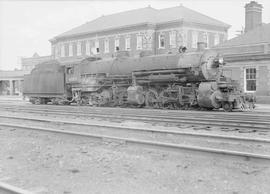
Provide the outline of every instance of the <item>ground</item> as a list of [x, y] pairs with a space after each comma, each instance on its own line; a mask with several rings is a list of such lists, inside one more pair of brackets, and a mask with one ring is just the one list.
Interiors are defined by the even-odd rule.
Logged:
[[178, 152], [168, 152], [128, 146], [110, 142], [96, 142], [87, 138], [59, 134], [45, 133], [0, 127], [0, 181], [8, 183], [41, 194], [121, 194], [159, 194], [200, 193], [214, 194], [219, 193], [246, 194], [263, 193], [268, 194], [270, 190], [270, 164], [257, 161], [251, 161], [238, 158], [234, 158], [217, 155], [207, 155], [198, 153]]

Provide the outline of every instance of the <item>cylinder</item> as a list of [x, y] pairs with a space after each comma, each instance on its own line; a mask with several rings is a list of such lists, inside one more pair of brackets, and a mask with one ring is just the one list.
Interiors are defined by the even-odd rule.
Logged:
[[204, 82], [199, 84], [198, 95], [197, 100], [200, 107], [212, 109], [221, 107], [221, 102], [218, 100], [222, 98], [222, 94], [218, 88], [216, 82]]

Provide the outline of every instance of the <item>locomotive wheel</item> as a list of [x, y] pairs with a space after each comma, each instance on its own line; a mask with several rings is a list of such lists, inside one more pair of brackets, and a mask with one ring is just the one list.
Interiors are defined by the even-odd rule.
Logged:
[[48, 103], [48, 99], [46, 98], [40, 98], [40, 104], [47, 104]]
[[229, 112], [231, 112], [233, 107], [233, 104], [230, 102], [224, 102], [222, 106], [222, 109], [223, 107], [224, 111]]
[[160, 94], [160, 97], [162, 106], [161, 106], [162, 108], [171, 109], [177, 109], [181, 106], [180, 105], [178, 101], [178, 98], [177, 97], [172, 95], [171, 93], [166, 91], [162, 91]]
[[36, 98], [30, 98], [29, 101], [33, 104], [35, 104], [36, 100]]
[[40, 98], [36, 98], [34, 104], [40, 105], [41, 103], [41, 99]]
[[169, 94], [167, 92], [163, 91], [160, 93], [161, 103], [162, 101], [162, 107], [165, 108], [166, 106], [167, 105], [168, 105]]
[[158, 93], [154, 90], [149, 90], [146, 94], [146, 96], [145, 103], [147, 107], [160, 108]]
[[52, 98], [51, 101], [53, 105], [58, 105], [58, 102], [56, 98]]
[[87, 105], [89, 101], [88, 97], [86, 96], [82, 96], [81, 101], [82, 105]]

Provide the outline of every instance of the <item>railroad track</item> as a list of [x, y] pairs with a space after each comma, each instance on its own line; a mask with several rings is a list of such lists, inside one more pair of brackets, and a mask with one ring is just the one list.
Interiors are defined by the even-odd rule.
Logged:
[[[254, 109], [254, 110], [242, 112], [241, 111], [225, 112], [222, 110], [209, 111], [191, 110], [179, 110], [161, 109], [157, 109], [137, 108], [131, 108], [107, 107], [98, 107], [84, 106], [70, 105], [72, 106], [62, 105], [34, 105], [24, 100], [15, 101], [13, 100], [1, 100], [0, 98], [0, 102], [1, 106], [19, 106], [24, 107], [22, 106], [28, 107], [32, 106], [33, 107], [43, 107], [58, 108], [60, 107], [64, 109], [66, 108], [68, 109], [72, 107], [75, 108], [83, 109], [96, 108], [100, 108], [108, 110], [114, 109], [127, 110], [137, 110], [138, 112], [150, 110], [152, 112], [153, 110], [160, 111], [162, 110], [170, 112], [175, 112], [177, 113], [182, 112], [186, 112], [186, 111], [190, 112], [191, 111], [195, 113], [203, 113], [207, 112], [207, 114], [219, 114], [217, 113], [224, 114], [242, 114], [244, 113], [246, 115], [257, 115], [259, 114], [264, 115], [266, 114], [270, 116], [269, 106], [264, 107], [264, 105], [257, 105], [260, 106]], [[19, 102], [19, 104], [13, 105], [10, 103], [14, 103], [12, 102]]]
[[3, 104], [0, 108], [7, 109], [14, 109], [18, 110], [23, 109], [45, 110], [66, 111], [64, 110], [71, 111], [69, 110], [82, 112], [83, 111], [88, 111], [94, 112], [92, 111], [102, 112], [106, 111], [107, 112], [114, 112], [116, 111], [124, 114], [125, 113], [131, 113], [138, 114], [142, 113], [146, 114], [150, 113], [151, 114], [160, 114], [181, 115], [186, 114], [191, 115], [189, 114], [203, 116], [201, 115], [216, 116], [221, 116], [242, 117], [270, 117], [270, 111], [268, 112], [260, 112], [256, 111], [246, 112], [232, 112], [214, 111], [184, 110], [179, 110], [157, 109], [151, 109], [141, 108], [143, 109], [135, 108], [128, 108], [106, 107], [100, 107], [78, 106], [72, 106], [50, 105], [41, 105], [21, 104], [11, 105]]
[[17, 187], [15, 187], [11, 185], [1, 182], [0, 183], [0, 194], [34, 194], [34, 193], [21, 189]]
[[[270, 141], [269, 139], [238, 137], [231, 136], [217, 135], [202, 133], [191, 133], [178, 131], [159, 129], [153, 129], [138, 127], [129, 127], [106, 124], [84, 123], [80, 121], [62, 121], [64, 120], [37, 118], [15, 117], [9, 122], [1, 122], [0, 125], [6, 127], [39, 131], [72, 135], [81, 136], [103, 141], [116, 142], [121, 144], [148, 147], [158, 149], [172, 150], [176, 151], [183, 150], [206, 153], [226, 155], [245, 158], [262, 160], [270, 162], [270, 155], [269, 151]], [[56, 127], [55, 123], [60, 124], [65, 124], [64, 128], [59, 129], [55, 129]], [[46, 123], [46, 124], [50, 123], [52, 126], [38, 126], [36, 125], [41, 122]], [[26, 121], [31, 122], [24, 126], [20, 123], [25, 123]], [[17, 125], [14, 121], [14, 119], [19, 121]], [[100, 129], [91, 131], [96, 127]], [[224, 146], [220, 148], [220, 143]], [[81, 130], [85, 128], [89, 129], [87, 130]], [[67, 129], [70, 124], [70, 129]], [[76, 129], [73, 127], [78, 126]], [[236, 148], [240, 150], [235, 150]]]
[[116, 110], [112, 111], [104, 111], [104, 109], [102, 113], [102, 108], [91, 110], [93, 109], [88, 109], [88, 111], [74, 110], [69, 110], [67, 113], [67, 110], [56, 109], [42, 108], [29, 108], [25, 107], [21, 108], [9, 107], [1, 107], [0, 110], [32, 113], [41, 115], [48, 114], [58, 116], [74, 116], [90, 118], [97, 118], [117, 120], [130, 120], [144, 122], [149, 122], [177, 124], [185, 124], [201, 126], [208, 126], [227, 127], [232, 128], [247, 129], [268, 131], [270, 128], [270, 116], [260, 116], [230, 115], [218, 115], [214, 114], [210, 115], [194, 115], [194, 112], [185, 112], [185, 114], [166, 114], [166, 115], [162, 112], [147, 114], [143, 113], [139, 114], [135, 114], [131, 112], [122, 113]]
[[231, 115], [238, 116], [236, 115], [245, 116], [249, 116], [247, 115], [254, 116], [266, 116], [264, 115], [270, 116], [270, 111], [268, 112], [263, 111], [263, 112], [258, 111], [236, 112], [238, 111], [233, 112], [215, 111], [210, 111], [190, 110], [179, 110], [161, 109], [157, 109], [137, 108], [130, 108], [110, 107], [101, 107], [81, 106], [74, 106], [54, 105], [42, 105], [22, 104], [18, 104], [14, 105], [10, 104], [1, 104], [1, 108], [26, 108], [47, 109], [45, 108], [52, 110], [52, 109], [57, 110], [86, 110], [105, 111], [103, 110], [109, 111], [113, 111], [118, 110], [116, 111], [126, 112], [126, 111], [135, 113], [139, 113], [143, 112], [145, 113], [149, 112], [154, 113], [159, 113], [163, 112], [173, 114], [171, 113], [178, 114], [182, 114], [191, 113], [196, 115], [198, 114], [219, 115]]

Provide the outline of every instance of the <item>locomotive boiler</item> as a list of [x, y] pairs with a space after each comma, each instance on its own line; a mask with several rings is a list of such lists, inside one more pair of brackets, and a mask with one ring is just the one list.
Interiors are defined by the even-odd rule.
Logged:
[[[119, 52], [117, 57], [108, 59], [104, 59], [92, 57], [82, 60], [79, 64], [72, 66], [66, 66], [61, 76], [64, 77], [64, 82], [61, 81], [63, 89], [58, 94], [62, 93], [62, 102], [69, 103], [74, 103], [96, 106], [124, 106], [177, 109], [198, 108], [215, 109], [222, 108], [226, 111], [231, 111], [234, 109], [246, 109], [248, 103], [244, 95], [236, 82], [222, 75], [223, 59], [218, 53], [212, 50], [206, 50], [199, 45], [198, 50], [193, 52], [184, 52], [182, 48], [180, 53], [174, 54], [150, 55], [143, 53], [137, 57], [129, 57], [127, 52]], [[30, 82], [29, 80], [26, 85], [25, 95], [30, 95], [30, 98], [41, 99], [55, 103], [59, 96], [48, 95], [46, 90], [39, 92], [47, 95], [33, 95], [36, 91], [31, 91]], [[34, 81], [31, 77], [35, 77], [35, 71], [34, 69], [27, 79]], [[42, 82], [57, 80], [52, 78], [48, 80], [43, 79]], [[42, 72], [42, 68], [39, 68], [36, 72]], [[44, 82], [39, 88], [43, 88]]]

